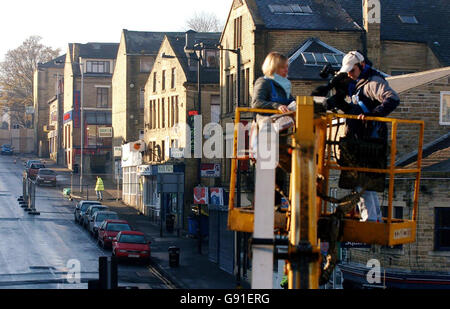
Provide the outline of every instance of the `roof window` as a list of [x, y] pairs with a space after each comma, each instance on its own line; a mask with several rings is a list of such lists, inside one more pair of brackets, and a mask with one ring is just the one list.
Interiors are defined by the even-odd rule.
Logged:
[[418, 20], [417, 19], [415, 16], [399, 15], [399, 17], [402, 22], [402, 23], [409, 24], [418, 24]]
[[277, 4], [272, 4], [268, 6], [270, 10], [273, 14], [278, 14], [299, 15], [307, 15], [312, 14], [312, 10], [311, 10], [310, 6], [306, 5], [292, 4], [285, 4], [281, 5]]
[[302, 55], [305, 64], [307, 65], [311, 65], [322, 66], [329, 63], [330, 64], [337, 67], [341, 65], [343, 59], [343, 55], [339, 54], [325, 53], [321, 53], [303, 52]]

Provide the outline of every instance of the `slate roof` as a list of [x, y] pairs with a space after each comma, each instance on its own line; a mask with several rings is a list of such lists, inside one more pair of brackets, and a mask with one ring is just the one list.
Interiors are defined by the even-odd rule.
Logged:
[[[74, 43], [69, 43], [69, 50], [71, 57], [69, 58], [73, 59], [73, 45], [75, 44], [79, 46], [79, 57], [87, 59], [116, 59], [119, 46], [119, 43], [103, 43], [91, 42], [86, 44]], [[77, 75], [81, 75], [81, 72], [78, 64], [72, 62], [73, 73]], [[72, 60], [75, 62], [79, 61], [78, 60]]]
[[184, 32], [152, 32], [134, 31], [130, 31], [124, 28], [124, 34], [126, 46], [126, 50], [127, 54], [134, 54], [155, 55], [157, 54], [162, 43], [166, 35], [180, 36], [184, 35]]
[[[246, 0], [249, 7], [258, 9], [250, 11], [255, 15], [253, 18], [256, 24], [262, 20], [262, 26], [267, 29], [278, 30], [330, 30], [353, 31], [362, 31], [361, 27], [355, 24], [353, 20], [346, 11], [341, 8], [339, 4], [333, 1], [313, 0]], [[295, 15], [281, 14], [273, 14], [268, 6], [275, 4], [283, 5], [290, 4], [298, 4], [311, 6], [312, 14]]]
[[[288, 54], [289, 60], [289, 71], [288, 78], [291, 80], [299, 80], [322, 81], [326, 81], [320, 77], [319, 73], [323, 69], [324, 65], [306, 65], [302, 56], [300, 52], [325, 53], [337, 54], [346, 55], [341, 51], [336, 49], [328, 45], [317, 38], [310, 38], [304, 42], [297, 48]], [[339, 69], [341, 65], [333, 68]]]
[[119, 45], [118, 43], [88, 43], [86, 44], [79, 44], [80, 48], [79, 56], [83, 58], [106, 59], [116, 59]]
[[[381, 40], [417, 42], [427, 43], [444, 66], [450, 66], [450, 34], [449, 30], [450, 10], [450, 4], [448, 0], [380, 0], [381, 4]], [[333, 0], [342, 6], [353, 19], [362, 27], [362, 1], [358, 0]], [[418, 20], [418, 24], [406, 24], [401, 22], [399, 15], [415, 16]]]
[[51, 60], [51, 61], [44, 63], [40, 63], [38, 64], [38, 68], [64, 68], [66, 58], [66, 54], [63, 55]]
[[[191, 70], [189, 67], [188, 55], [184, 50], [186, 43], [186, 39], [185, 35], [179, 36], [169, 36], [168, 34], [167, 38], [176, 55], [175, 55], [183, 68], [188, 82], [191, 83], [197, 83], [197, 70]], [[202, 67], [201, 78], [201, 83], [208, 84], [218, 84], [220, 79], [220, 73], [219, 68], [210, 68]], [[219, 42], [220, 37], [220, 33], [196, 33], [195, 36], [196, 36], [195, 43], [199, 43], [202, 42], [206, 45], [216, 46]], [[197, 59], [196, 54], [191, 54], [190, 57]], [[197, 61], [194, 61], [195, 67], [197, 67]]]
[[[429, 144], [424, 146], [423, 150], [422, 171], [427, 172], [439, 172], [446, 173], [450, 172], [450, 133], [447, 133]], [[399, 166], [415, 167], [417, 159], [417, 151], [415, 151], [401, 159], [396, 165]]]

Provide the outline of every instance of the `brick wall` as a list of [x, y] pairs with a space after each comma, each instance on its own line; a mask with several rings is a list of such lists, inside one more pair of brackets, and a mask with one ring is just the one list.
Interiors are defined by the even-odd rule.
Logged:
[[432, 52], [425, 43], [404, 42], [388, 41], [382, 41], [381, 46], [381, 64], [380, 68], [384, 73], [390, 74], [395, 70], [424, 71], [440, 67], [441, 66]]
[[[381, 267], [411, 271], [431, 271], [448, 273], [450, 266], [450, 252], [440, 252], [434, 251], [435, 230], [435, 207], [450, 207], [450, 195], [448, 190], [450, 183], [449, 175], [429, 175], [423, 174], [421, 184], [422, 189], [420, 194], [417, 227], [417, 238], [415, 243], [403, 245], [403, 249], [398, 249], [375, 246], [371, 249], [350, 249], [350, 261], [365, 265], [371, 259], [378, 259], [381, 263]], [[395, 188], [396, 194], [394, 206], [403, 207], [404, 211], [404, 218], [408, 218], [411, 216], [412, 206], [411, 197], [413, 185], [413, 180], [397, 180]], [[437, 179], [428, 179], [433, 177]]]
[[[424, 145], [431, 142], [450, 131], [450, 126], [444, 126], [439, 124], [440, 112], [440, 95], [441, 91], [450, 91], [450, 78], [447, 76], [424, 85], [406, 91], [399, 94], [401, 102], [400, 106], [389, 116], [393, 118], [425, 120], [425, 124]], [[417, 149], [419, 131], [418, 126], [406, 125], [400, 125], [398, 132], [398, 157]]]

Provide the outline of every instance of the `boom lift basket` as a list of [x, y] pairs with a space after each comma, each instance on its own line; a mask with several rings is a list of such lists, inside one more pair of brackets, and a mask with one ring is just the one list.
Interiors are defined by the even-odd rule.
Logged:
[[[424, 129], [424, 122], [417, 120], [409, 120], [374, 117], [367, 117], [365, 121], [377, 121], [391, 124], [390, 153], [387, 168], [349, 167], [340, 166], [335, 158], [332, 158], [333, 148], [332, 140], [334, 132], [333, 122], [345, 119], [357, 119], [357, 116], [336, 114], [329, 113], [314, 119], [314, 129], [316, 141], [315, 148], [317, 156], [317, 175], [324, 175], [324, 180], [319, 187], [322, 192], [329, 192], [329, 178], [331, 170], [386, 174], [389, 179], [388, 200], [388, 216], [381, 222], [360, 222], [358, 218], [347, 215], [343, 221], [343, 235], [339, 241], [391, 246], [416, 242], [416, 226], [421, 170]], [[252, 207], [239, 208], [235, 207], [237, 171], [239, 161], [250, 160], [249, 152], [247, 150], [244, 155], [238, 155], [238, 147], [239, 127], [242, 113], [281, 114], [276, 110], [271, 110], [244, 108], [236, 108], [232, 163], [231, 170], [228, 226], [230, 230], [250, 233], [254, 232], [254, 212]], [[399, 124], [419, 125], [417, 168], [400, 168], [395, 166], [397, 147], [397, 133]], [[415, 174], [415, 188], [413, 200], [413, 207], [410, 219], [393, 219], [393, 204], [395, 180], [395, 175]], [[327, 211], [328, 203], [317, 196], [317, 218], [325, 219], [332, 215]]]

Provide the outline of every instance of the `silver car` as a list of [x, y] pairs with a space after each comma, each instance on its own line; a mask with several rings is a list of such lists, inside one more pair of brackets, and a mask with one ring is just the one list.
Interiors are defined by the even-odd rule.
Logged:
[[103, 205], [91, 205], [86, 211], [84, 215], [81, 218], [81, 225], [86, 228], [89, 229], [89, 223], [97, 211], [107, 211], [108, 209], [108, 207]]
[[119, 218], [117, 213], [116, 212], [108, 211], [97, 211], [94, 215], [90, 220], [89, 223], [89, 227], [88, 229], [91, 234], [94, 238], [98, 239], [98, 230], [103, 221], [108, 220], [118, 220]]
[[80, 201], [76, 206], [74, 212], [74, 219], [76, 223], [81, 224], [82, 224], [82, 218], [89, 207], [89, 206], [94, 205], [100, 205], [102, 204], [98, 201]]

